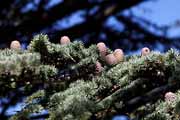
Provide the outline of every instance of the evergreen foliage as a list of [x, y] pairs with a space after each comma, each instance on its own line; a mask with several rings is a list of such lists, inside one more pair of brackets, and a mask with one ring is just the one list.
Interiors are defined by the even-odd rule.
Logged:
[[[49, 42], [48, 36], [40, 34], [34, 37], [28, 48], [26, 51], [20, 50], [10, 50], [8, 49], [0, 51], [0, 91], [1, 89], [0, 98], [7, 97], [12, 92], [19, 91], [25, 93], [24, 96], [27, 96], [25, 103], [25, 107], [15, 115], [10, 118], [12, 120], [45, 118], [49, 120], [86, 120], [90, 119], [105, 120], [111, 119], [114, 115], [121, 114], [129, 115], [132, 119], [145, 120], [180, 120], [180, 91], [177, 90], [180, 88], [180, 59], [179, 52], [172, 49], [165, 53], [161, 53], [152, 51], [147, 55], [139, 55], [125, 56], [123, 61], [109, 65], [98, 50], [97, 45], [92, 45], [88, 48], [84, 47], [83, 43], [79, 41], [61, 45]], [[173, 101], [167, 101], [164, 99], [165, 93], [170, 91], [176, 93], [176, 99]], [[96, 73], [96, 63], [100, 62], [103, 68], [100, 72]], [[41, 114], [42, 110], [47, 110], [49, 114]], [[107, 50], [107, 54], [114, 53], [110, 50]], [[38, 115], [33, 115], [34, 113], [38, 113]]]

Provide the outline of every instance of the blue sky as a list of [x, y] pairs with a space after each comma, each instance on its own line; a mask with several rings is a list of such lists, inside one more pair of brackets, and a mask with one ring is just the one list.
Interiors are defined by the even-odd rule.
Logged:
[[[146, 0], [149, 2], [145, 2], [139, 5], [134, 7], [131, 9], [136, 16], [143, 18], [152, 22], [153, 23], [158, 24], [156, 25], [161, 26], [171, 25], [173, 26], [168, 32], [168, 37], [173, 37], [180, 36], [180, 26], [179, 24], [178, 26], [174, 23], [178, 20], [180, 25], [180, 15], [179, 13], [180, 9], [180, 0]], [[82, 11], [77, 11], [76, 13], [68, 17], [65, 18], [67, 19], [63, 19], [58, 21], [54, 24], [53, 28], [58, 29], [62, 29], [67, 28], [73, 25], [84, 21], [83, 15], [85, 15], [86, 14]], [[51, 2], [45, 7], [48, 8], [49, 8], [56, 4], [60, 2], [62, 2], [62, 0], [51, 0]], [[32, 2], [31, 4], [26, 5], [22, 11], [27, 11], [30, 9], [35, 9], [35, 8]], [[114, 26], [119, 27], [116, 23], [118, 23], [112, 18], [106, 21], [110, 23], [107, 24], [113, 25], [114, 23]], [[40, 0], [35, 0], [35, 4], [38, 4]], [[156, 32], [158, 32], [157, 30]]]
[[[175, 26], [171, 28], [169, 31], [169, 37], [173, 37], [180, 36], [180, 26], [176, 26], [174, 24], [178, 19], [180, 22], [180, 0], [152, 0], [152, 1], [141, 4], [137, 7], [133, 8], [133, 12], [134, 11], [136, 15], [151, 21], [154, 23], [155, 23], [160, 26], [169, 25]], [[147, 9], [147, 11], [144, 11], [143, 8]]]
[[[168, 30], [168, 37], [175, 37], [180, 36], [180, 25], [178, 26], [174, 23], [177, 21], [179, 21], [180, 23], [180, 14], [177, 13], [180, 11], [180, 0], [150, 0], [147, 2], [145, 2], [131, 9], [135, 15], [141, 18], [143, 18], [162, 27], [162, 26], [166, 26], [170, 25], [173, 26], [172, 28]], [[76, 14], [66, 17], [66, 19], [63, 19], [58, 21], [54, 24], [54, 28], [57, 29], [62, 29], [67, 28], [75, 24], [77, 24], [84, 21], [83, 15], [85, 15], [86, 14], [82, 11], [77, 11]], [[107, 20], [108, 25], [111, 25], [116, 27], [117, 28], [121, 28], [121, 26], [117, 24], [117, 21], [112, 17]], [[50, 2], [52, 3], [48, 5], [51, 6], [55, 4], [54, 2]], [[125, 12], [129, 12], [129, 8], [127, 11], [123, 11]], [[157, 33], [160, 31], [156, 31]], [[56, 1], [54, 0], [53, 0], [51, 1]], [[61, 2], [61, 0], [58, 1]], [[56, 3], [58, 3], [57, 0]]]
[[[178, 0], [155, 0], [157, 1], [153, 0], [155, 1], [145, 2], [141, 4], [137, 7], [134, 8], [134, 9], [138, 15], [142, 17], [142, 16], [147, 19], [151, 19], [153, 23], [154, 22], [157, 23], [159, 25], [164, 25], [168, 24], [177, 19], [180, 18], [180, 15], [178, 16], [177, 12], [180, 11], [180, 7], [178, 3], [180, 3], [180, 1]], [[149, 9], [149, 12], [147, 9], [147, 12], [142, 11], [142, 7], [143, 8]]]

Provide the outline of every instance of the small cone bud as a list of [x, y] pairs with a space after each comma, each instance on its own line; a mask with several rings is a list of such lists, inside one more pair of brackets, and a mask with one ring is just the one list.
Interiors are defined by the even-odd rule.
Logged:
[[143, 56], [145, 56], [149, 54], [150, 53], [150, 49], [146, 47], [144, 47], [143, 49], [142, 47], [141, 54]]
[[175, 94], [171, 92], [167, 92], [165, 95], [165, 101], [167, 101], [171, 102], [175, 101], [177, 97], [176, 94]]
[[122, 50], [123, 49], [116, 49], [113, 54], [114, 54], [114, 55], [117, 60], [117, 62], [122, 62], [124, 58], [124, 54]]
[[103, 71], [103, 68], [100, 62], [97, 61], [96, 64], [96, 74], [97, 74]]
[[110, 54], [106, 56], [105, 55], [105, 60], [107, 64], [112, 65], [117, 64], [117, 60], [114, 55], [115, 54]]
[[97, 44], [97, 47], [99, 51], [101, 56], [104, 57], [105, 57], [106, 53], [107, 53], [107, 49], [106, 45], [102, 42], [101, 42]]
[[21, 45], [19, 41], [15, 40], [16, 41], [12, 41], [10, 45], [11, 50], [12, 49], [17, 49], [15, 50], [20, 49], [21, 49]]
[[70, 40], [68, 36], [63, 36], [62, 38], [61, 36], [60, 43], [61, 45], [62, 43], [62, 45], [70, 43]]

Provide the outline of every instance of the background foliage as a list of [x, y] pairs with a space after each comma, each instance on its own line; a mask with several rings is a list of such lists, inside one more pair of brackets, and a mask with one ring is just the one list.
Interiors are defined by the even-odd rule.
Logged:
[[[163, 50], [165, 51], [172, 47], [180, 48], [179, 36], [172, 38], [168, 37], [168, 30], [174, 26], [178, 26], [178, 20], [174, 21], [174, 23], [170, 23], [169, 25], [159, 26], [150, 20], [145, 19], [138, 16], [136, 14], [132, 9], [137, 8], [141, 5], [148, 2], [158, 2], [151, 0], [121, 0], [123, 1], [115, 0], [56, 0], [1, 0], [0, 5], [0, 39], [1, 47], [7, 47], [11, 40], [17, 39], [24, 43], [29, 43], [33, 35], [39, 33], [47, 33], [51, 39], [52, 42], [59, 42], [59, 36], [67, 35], [73, 40], [78, 39], [82, 40], [88, 46], [93, 43], [97, 43], [99, 41], [103, 41], [112, 49], [120, 47], [127, 51], [138, 50], [136, 49], [140, 48], [145, 45], [154, 48], [159, 44], [163, 45]], [[148, 11], [148, 9], [140, 8], [139, 11]], [[110, 20], [117, 24], [108, 24]], [[159, 14], [167, 14], [163, 12]]]

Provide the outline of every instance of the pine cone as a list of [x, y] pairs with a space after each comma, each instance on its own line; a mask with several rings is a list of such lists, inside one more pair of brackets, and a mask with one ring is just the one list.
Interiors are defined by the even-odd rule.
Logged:
[[115, 54], [110, 54], [106, 56], [105, 55], [105, 60], [107, 64], [112, 65], [117, 64], [117, 60], [115, 56], [113, 55]]
[[107, 49], [106, 45], [102, 42], [101, 42], [97, 44], [97, 47], [102, 58], [103, 57], [104, 58], [105, 57], [107, 53]]
[[150, 49], [147, 47], [143, 47], [145, 48], [142, 48], [141, 52], [141, 56], [145, 56], [149, 54], [150, 53]]
[[15, 50], [20, 49], [21, 49], [21, 45], [19, 41], [15, 40], [11, 42], [10, 47], [12, 49], [17, 49]]
[[96, 74], [101, 73], [103, 70], [103, 68], [100, 62], [97, 61], [96, 64]]
[[70, 38], [67, 36], [63, 36], [62, 38], [61, 36], [60, 43], [61, 45], [62, 43], [62, 45], [70, 43]]
[[176, 94], [175, 94], [171, 92], [167, 92], [165, 95], [165, 101], [167, 101], [171, 102], [175, 101], [177, 97]]
[[122, 62], [124, 58], [124, 54], [122, 50], [123, 49], [116, 49], [113, 54], [114, 54], [114, 55], [117, 60], [117, 62]]

